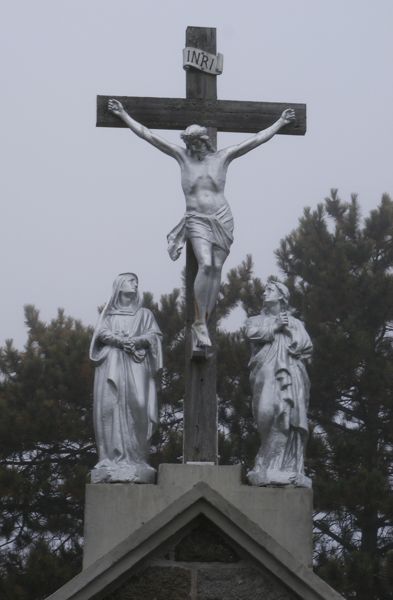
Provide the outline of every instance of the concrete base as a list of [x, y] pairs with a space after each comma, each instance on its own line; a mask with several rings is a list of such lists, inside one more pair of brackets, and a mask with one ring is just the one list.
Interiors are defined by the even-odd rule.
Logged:
[[312, 488], [312, 480], [303, 474], [295, 471], [287, 471], [268, 469], [255, 468], [247, 473], [247, 478], [251, 485], [262, 486], [286, 486], [291, 485], [298, 487]]
[[312, 549], [312, 493], [310, 489], [291, 487], [255, 487], [241, 484], [241, 466], [227, 466], [162, 464], [159, 468], [158, 484], [89, 484], [86, 489], [85, 522], [84, 569], [113, 548], [149, 520], [154, 517], [199, 482], [205, 482], [250, 519], [256, 523], [300, 562], [311, 567]]
[[91, 470], [91, 482], [95, 484], [100, 483], [154, 483], [156, 478], [156, 470], [146, 463], [122, 464], [118, 464], [108, 461], [102, 461]]

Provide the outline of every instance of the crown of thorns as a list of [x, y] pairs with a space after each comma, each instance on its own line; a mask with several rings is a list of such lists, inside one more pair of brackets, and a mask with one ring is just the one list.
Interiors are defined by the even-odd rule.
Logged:
[[181, 139], [185, 141], [190, 139], [197, 138], [204, 140], [209, 140], [209, 137], [207, 132], [207, 128], [202, 126], [196, 125], [192, 125], [188, 127], [187, 127], [185, 131], [183, 131], [180, 135]]

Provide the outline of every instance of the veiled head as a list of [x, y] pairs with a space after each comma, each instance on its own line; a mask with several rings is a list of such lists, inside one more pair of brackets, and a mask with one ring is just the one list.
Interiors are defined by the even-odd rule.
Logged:
[[125, 273], [122, 273], [117, 276], [113, 284], [112, 295], [108, 305], [109, 311], [126, 310], [132, 310], [133, 312], [141, 306], [141, 302], [140, 295], [138, 291], [138, 282], [139, 284], [138, 276], [134, 273], [129, 272]]

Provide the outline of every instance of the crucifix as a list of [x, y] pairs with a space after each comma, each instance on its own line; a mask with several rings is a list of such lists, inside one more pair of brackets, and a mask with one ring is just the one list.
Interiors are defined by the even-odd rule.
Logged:
[[[222, 266], [228, 254], [232, 238], [233, 221], [229, 206], [223, 194], [227, 167], [231, 161], [268, 140], [277, 133], [304, 135], [306, 130], [306, 105], [275, 103], [217, 100], [217, 73], [221, 71], [222, 55], [216, 55], [216, 32], [214, 28], [188, 27], [186, 33], [186, 48], [183, 53], [186, 76], [186, 99], [166, 98], [97, 96], [97, 127], [128, 127], [139, 136], [176, 159], [181, 167], [183, 189], [186, 200], [186, 215], [168, 236], [170, 256], [175, 259], [186, 241], [186, 376], [185, 381], [183, 461], [218, 464], [217, 434], [216, 357], [214, 309], [219, 289]], [[240, 144], [216, 152], [217, 131], [245, 132], [257, 134]], [[152, 133], [149, 129], [170, 129], [183, 130], [182, 137], [187, 149], [177, 146]]]

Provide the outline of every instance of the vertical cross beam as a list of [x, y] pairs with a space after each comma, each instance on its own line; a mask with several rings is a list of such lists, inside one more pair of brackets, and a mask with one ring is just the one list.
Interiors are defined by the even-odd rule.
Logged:
[[[213, 345], [208, 359], [195, 360], [192, 356], [192, 342], [191, 325], [194, 320], [195, 305], [194, 300], [194, 282], [197, 271], [197, 263], [189, 240], [187, 244], [186, 261], [186, 347], [184, 421], [183, 454], [183, 462], [209, 462], [218, 463], [218, 428], [216, 382], [216, 324], [215, 311], [211, 316], [209, 324], [209, 334]], [[186, 75], [186, 99], [194, 99], [217, 100], [217, 83], [216, 76], [190, 69]], [[216, 28], [188, 27], [186, 31], [186, 46], [194, 47], [212, 54], [216, 54]], [[213, 146], [216, 147], [217, 135], [217, 128], [208, 128], [209, 135]]]

